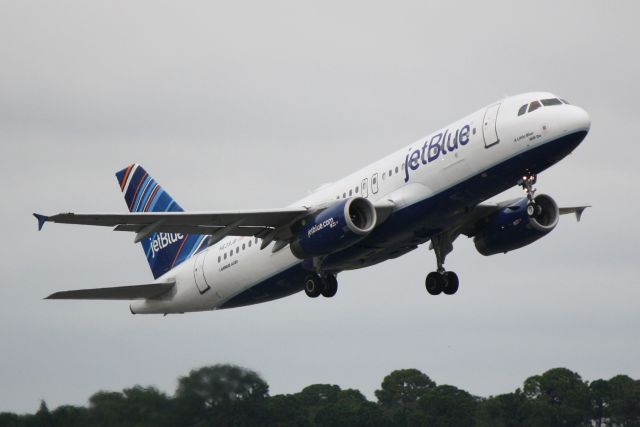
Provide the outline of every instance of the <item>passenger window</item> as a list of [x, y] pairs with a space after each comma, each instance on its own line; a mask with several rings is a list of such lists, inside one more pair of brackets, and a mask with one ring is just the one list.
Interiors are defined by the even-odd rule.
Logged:
[[218, 263], [222, 262], [221, 261], [221, 256], [218, 256]]
[[249, 240], [248, 245], [248, 247], [251, 247], [252, 246], [252, 242], [253, 241]]
[[353, 193], [353, 190], [349, 190], [349, 197], [351, 197]]
[[561, 105], [561, 101], [560, 100], [556, 98], [551, 98], [553, 99], [545, 99], [541, 100], [541, 103], [545, 106]]
[[342, 197], [345, 198], [346, 198], [346, 193], [343, 193]]
[[246, 248], [246, 246], [243, 242], [242, 248], [243, 252]]
[[238, 246], [236, 249], [236, 254], [238, 254], [240, 249]]
[[386, 172], [382, 174], [382, 179], [385, 180], [386, 176]]
[[227, 257], [227, 253], [225, 252], [223, 256], [223, 257], [226, 261]]
[[395, 169], [395, 173], [398, 173], [399, 171], [399, 169], [396, 165]]
[[359, 191], [359, 187], [355, 187], [355, 193], [357, 194]]
[[520, 116], [526, 113], [527, 108], [527, 104], [523, 105], [522, 105], [518, 111], [518, 116]]
[[534, 101], [529, 104], [528, 112], [531, 112], [541, 107], [541, 105], [539, 101]]

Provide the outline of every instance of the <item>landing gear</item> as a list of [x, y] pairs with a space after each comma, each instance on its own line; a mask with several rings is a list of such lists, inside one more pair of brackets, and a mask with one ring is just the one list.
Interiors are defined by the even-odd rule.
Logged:
[[527, 196], [528, 201], [527, 210], [527, 214], [531, 217], [535, 217], [539, 216], [542, 212], [542, 207], [535, 202], [535, 197], [536, 189], [533, 188], [537, 181], [536, 175], [532, 174], [526, 174], [518, 181], [518, 185], [522, 186]]
[[448, 295], [452, 295], [456, 293], [459, 287], [459, 280], [457, 274], [451, 271], [444, 270], [444, 261], [448, 253], [453, 249], [450, 236], [442, 234], [434, 236], [431, 240], [431, 246], [436, 254], [437, 270], [428, 274], [425, 280], [425, 288], [430, 295], [438, 295], [442, 293]]
[[322, 296], [329, 298], [333, 297], [337, 293], [338, 285], [336, 277], [333, 275], [328, 275], [323, 278], [324, 286], [322, 292], [321, 291]]
[[425, 287], [427, 291], [430, 295], [439, 295], [443, 290], [445, 283], [444, 275], [437, 272], [432, 272], [427, 275], [425, 282]]
[[449, 271], [444, 274], [445, 281], [445, 285], [443, 288], [443, 293], [447, 295], [452, 295], [456, 293], [459, 287], [459, 280], [457, 274], [451, 271]]
[[335, 275], [329, 274], [322, 277], [316, 274], [308, 274], [304, 280], [304, 288], [306, 295], [312, 298], [315, 298], [321, 295], [328, 298], [334, 297], [337, 292], [338, 284]]
[[304, 280], [304, 288], [305, 292], [308, 297], [314, 298], [318, 297], [321, 293], [323, 288], [323, 284], [321, 278], [316, 275], [307, 275]]
[[459, 287], [459, 280], [457, 274], [451, 271], [445, 272], [432, 272], [427, 275], [425, 282], [425, 288], [430, 295], [438, 295], [442, 293], [448, 295], [452, 295], [456, 293]]

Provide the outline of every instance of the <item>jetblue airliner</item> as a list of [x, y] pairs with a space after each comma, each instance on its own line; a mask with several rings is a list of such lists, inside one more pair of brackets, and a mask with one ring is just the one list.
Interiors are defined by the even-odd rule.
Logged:
[[[150, 283], [128, 286], [61, 291], [50, 295], [49, 299], [116, 299], [135, 300], [129, 305], [132, 313], [179, 313], [238, 307], [269, 301], [303, 291], [310, 297], [333, 297], [338, 289], [337, 275], [343, 271], [368, 267], [405, 254], [428, 242], [435, 255], [436, 269], [425, 277], [425, 289], [431, 295], [455, 295], [459, 286], [458, 276], [444, 267], [446, 256], [453, 250], [453, 242], [461, 235], [472, 237], [477, 251], [485, 256], [508, 252], [528, 245], [546, 235], [557, 226], [560, 214], [574, 213], [578, 221], [586, 206], [559, 207], [552, 197], [535, 192], [536, 175], [568, 156], [584, 139], [590, 128], [590, 118], [584, 110], [550, 93], [536, 92], [509, 97], [493, 103], [337, 181], [282, 209], [188, 213], [138, 164], [131, 164], [115, 174], [130, 213], [63, 213], [51, 216], [35, 214], [40, 230], [45, 222], [107, 226], [115, 230], [135, 233], [134, 243], [141, 243], [154, 278]], [[485, 201], [513, 186], [521, 186], [525, 192], [522, 198], [495, 204]]]

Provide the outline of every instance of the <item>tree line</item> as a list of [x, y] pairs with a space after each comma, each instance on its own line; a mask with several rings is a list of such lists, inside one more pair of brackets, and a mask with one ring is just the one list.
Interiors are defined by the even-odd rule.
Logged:
[[0, 427], [152, 427], [267, 426], [365, 426], [369, 427], [414, 426], [480, 427], [537, 426], [640, 426], [640, 381], [619, 374], [608, 380], [584, 381], [577, 373], [565, 368], [555, 368], [526, 379], [521, 387], [510, 393], [483, 398], [451, 385], [439, 385], [418, 369], [395, 370], [384, 378], [379, 389], [375, 391], [376, 402], [368, 400], [360, 391], [327, 384], [313, 384], [294, 394], [270, 395], [268, 384], [255, 372], [235, 365], [214, 365], [193, 370], [186, 376], [179, 378], [175, 393], [171, 396], [153, 387], [136, 386], [119, 392], [99, 391], [90, 397], [86, 406], [63, 405], [51, 411], [43, 400], [34, 414], [0, 413]]

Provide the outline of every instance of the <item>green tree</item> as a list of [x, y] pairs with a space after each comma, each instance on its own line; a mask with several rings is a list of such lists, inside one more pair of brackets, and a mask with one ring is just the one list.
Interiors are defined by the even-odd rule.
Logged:
[[2, 412], [0, 415], [0, 427], [21, 427], [23, 424], [20, 416], [14, 413]]
[[610, 419], [615, 424], [627, 427], [633, 427], [640, 426], [640, 381], [634, 380], [625, 375], [617, 375], [608, 381], [609, 387], [608, 406]]
[[268, 398], [266, 402], [268, 415], [269, 425], [276, 427], [283, 427], [287, 426], [304, 427], [311, 426], [312, 423], [307, 413], [307, 407], [303, 405], [298, 395], [277, 395]]
[[600, 379], [592, 382], [589, 386], [589, 391], [591, 407], [591, 418], [596, 422], [596, 426], [600, 426], [604, 424], [606, 420], [610, 418], [611, 387], [608, 381]]
[[360, 426], [365, 427], [385, 425], [380, 408], [373, 403], [368, 401], [360, 391], [351, 389], [340, 390], [333, 401], [327, 403], [318, 410], [314, 419], [315, 425], [319, 426], [334, 427], [356, 427]]
[[375, 394], [387, 420], [395, 425], [406, 425], [408, 414], [415, 411], [416, 403], [424, 392], [436, 386], [436, 383], [430, 379], [427, 375], [416, 369], [403, 369], [393, 371], [382, 380], [381, 389], [375, 391]]
[[395, 370], [384, 378], [380, 390], [376, 390], [375, 394], [380, 404], [387, 407], [403, 407], [415, 403], [425, 391], [436, 386], [436, 383], [430, 379], [427, 375], [416, 369], [404, 369], [400, 370]]
[[58, 406], [54, 411], [51, 412], [53, 421], [53, 425], [57, 427], [85, 427], [89, 425], [88, 412], [87, 408], [69, 405]]
[[408, 425], [420, 426], [425, 425], [436, 427], [447, 427], [470, 426], [474, 425], [477, 400], [472, 395], [465, 391], [450, 385], [440, 385], [425, 391], [420, 397], [417, 404], [417, 410], [408, 417]]
[[187, 424], [198, 425], [254, 425], [263, 423], [266, 412], [265, 398], [268, 397], [268, 385], [256, 372], [232, 365], [216, 365], [191, 371], [188, 376], [180, 378], [176, 392], [176, 413], [179, 419], [190, 420]]
[[169, 425], [167, 419], [170, 409], [170, 400], [165, 394], [152, 387], [146, 387], [137, 386], [129, 389], [125, 389], [121, 392], [110, 392], [104, 391], [96, 393], [89, 398], [89, 409], [88, 416], [91, 426], [102, 427], [117, 426], [121, 427], [128, 426], [136, 427]]
[[576, 426], [586, 424], [590, 417], [590, 404], [588, 387], [578, 374], [564, 368], [554, 368], [542, 374], [528, 378], [524, 383], [524, 393], [532, 405], [532, 425], [561, 426]]
[[525, 426], [530, 416], [530, 403], [519, 388], [513, 393], [504, 394], [488, 398], [479, 402], [476, 414], [476, 423], [477, 427], [516, 427]]

